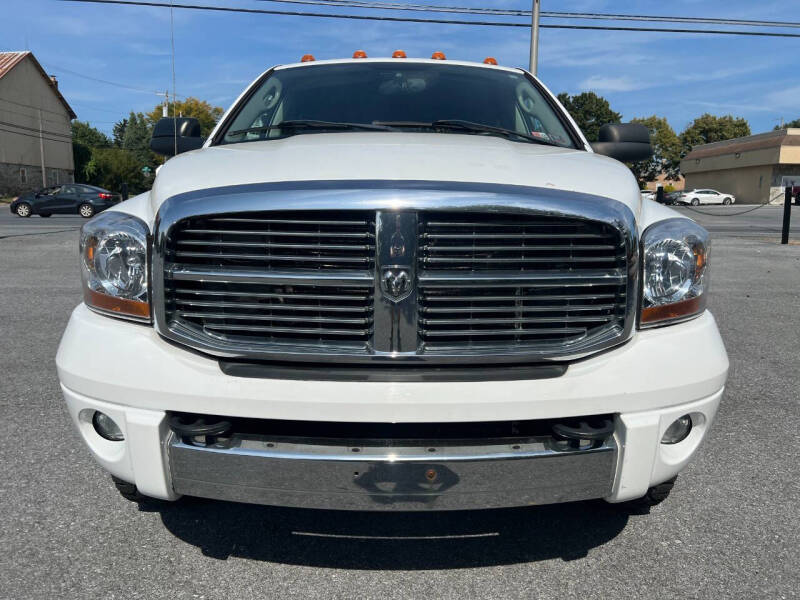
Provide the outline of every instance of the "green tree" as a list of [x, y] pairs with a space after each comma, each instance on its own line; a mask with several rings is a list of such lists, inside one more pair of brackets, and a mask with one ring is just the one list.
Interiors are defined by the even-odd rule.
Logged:
[[126, 124], [122, 140], [122, 148], [131, 152], [140, 164], [140, 168], [146, 166], [154, 169], [157, 163], [155, 154], [150, 149], [150, 143], [153, 128], [147, 117], [141, 113], [137, 113], [131, 112], [126, 120]]
[[782, 125], [776, 125], [773, 130], [778, 130], [792, 128], [800, 128], [800, 118], [799, 118]]
[[706, 113], [694, 120], [680, 135], [681, 142], [683, 147], [683, 156], [689, 153], [694, 146], [752, 135], [748, 122], [744, 118], [734, 117], [730, 115], [719, 117]]
[[75, 180], [82, 183], [90, 183], [90, 178], [87, 169], [92, 157], [93, 148], [102, 148], [109, 147], [111, 143], [107, 136], [86, 122], [74, 120], [71, 125], [72, 135], [73, 154], [75, 169]]
[[565, 93], [558, 94], [558, 99], [564, 106], [576, 122], [589, 142], [597, 142], [599, 138], [599, 131], [602, 126], [609, 123], [621, 123], [621, 115], [611, 109], [609, 102], [604, 98], [592, 92], [583, 92], [583, 93], [571, 96]]
[[[223, 114], [225, 110], [221, 107], [214, 107], [207, 102], [193, 97], [189, 97], [182, 101], [174, 102], [170, 103], [168, 109], [168, 116], [174, 116], [193, 117], [199, 120], [201, 127], [202, 136], [207, 137]], [[147, 113], [147, 117], [153, 125], [162, 117], [163, 105], [159, 104], [151, 111]]]
[[112, 132], [113, 139], [113, 143], [114, 147], [121, 148], [123, 144], [123, 140], [128, 123], [128, 119], [124, 118], [114, 124]]
[[95, 148], [86, 169], [91, 183], [115, 192], [119, 191], [123, 182], [128, 184], [130, 193], [134, 194], [146, 190], [145, 179], [141, 169], [141, 165], [133, 153], [127, 150], [118, 148]]
[[653, 155], [649, 160], [633, 163], [630, 167], [641, 187], [648, 181], [652, 181], [662, 174], [669, 179], [677, 179], [680, 173], [681, 145], [681, 140], [665, 118], [654, 115], [646, 118], [636, 118], [631, 121], [645, 125], [650, 132]]

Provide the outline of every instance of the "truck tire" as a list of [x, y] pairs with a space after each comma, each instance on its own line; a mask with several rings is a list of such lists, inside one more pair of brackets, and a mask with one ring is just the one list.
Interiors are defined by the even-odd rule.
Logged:
[[115, 486], [122, 497], [129, 501], [139, 503], [146, 502], [152, 499], [138, 492], [138, 490], [135, 484], [127, 482], [112, 475], [111, 478]]
[[677, 476], [673, 478], [649, 488], [643, 497], [623, 503], [629, 508], [639, 512], [645, 512], [650, 508], [663, 502], [669, 495], [674, 486]]

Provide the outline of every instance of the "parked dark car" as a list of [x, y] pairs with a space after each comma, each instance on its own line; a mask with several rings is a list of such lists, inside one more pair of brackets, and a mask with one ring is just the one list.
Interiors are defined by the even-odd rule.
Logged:
[[45, 218], [55, 214], [78, 214], [85, 218], [90, 218], [95, 214], [120, 202], [121, 196], [99, 187], [83, 184], [61, 184], [21, 195], [10, 204], [10, 211], [21, 217], [30, 217], [33, 213]]
[[681, 191], [673, 191], [665, 194], [664, 199], [664, 204], [669, 205], [674, 205], [677, 203], [683, 192]]

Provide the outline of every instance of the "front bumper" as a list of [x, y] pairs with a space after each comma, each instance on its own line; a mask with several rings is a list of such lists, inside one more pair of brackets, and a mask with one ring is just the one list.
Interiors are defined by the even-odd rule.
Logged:
[[[82, 305], [75, 310], [63, 338], [56, 361], [68, 409], [96, 460], [115, 476], [135, 483], [143, 494], [171, 500], [183, 493], [233, 500], [333, 508], [450, 508], [506, 506], [601, 497], [617, 502], [642, 496], [648, 487], [671, 478], [687, 464], [701, 442], [717, 410], [728, 370], [728, 358], [711, 314], [683, 324], [640, 332], [624, 346], [575, 364], [561, 377], [539, 380], [468, 382], [344, 382], [238, 378], [224, 375], [216, 361], [167, 344], [151, 328], [96, 315]], [[486, 457], [437, 455], [436, 461], [411, 453], [404, 461], [385, 454], [354, 460], [319, 459], [304, 452], [292, 459], [274, 452], [210, 456], [214, 452], [182, 449], [167, 426], [167, 411], [262, 419], [379, 423], [476, 422], [565, 418], [584, 415], [614, 414], [615, 431], [604, 452], [583, 455], [569, 468], [565, 457], [542, 454], [505, 456], [495, 448]], [[681, 415], [692, 414], [695, 424], [689, 438], [671, 447], [658, 443], [667, 427]], [[112, 417], [124, 432], [125, 442], [108, 442], [93, 431], [91, 416], [98, 409]], [[420, 475], [440, 464], [458, 477], [458, 483], [438, 492], [420, 479]], [[429, 498], [397, 498], [386, 500], [387, 489], [411, 490]], [[362, 473], [370, 473], [377, 488], [366, 489], [354, 480]], [[691, 347], [694, 361], [675, 360]]]
[[252, 503], [309, 508], [335, 508], [357, 510], [434, 508], [438, 510], [490, 508], [550, 503], [604, 497], [611, 493], [616, 465], [616, 446], [613, 439], [588, 449], [559, 449], [538, 439], [518, 444], [492, 444], [463, 446], [357, 447], [358, 453], [349, 447], [300, 443], [288, 444], [257, 442], [249, 439], [228, 449], [200, 447], [173, 438], [169, 445], [169, 461], [173, 489], [180, 494]]

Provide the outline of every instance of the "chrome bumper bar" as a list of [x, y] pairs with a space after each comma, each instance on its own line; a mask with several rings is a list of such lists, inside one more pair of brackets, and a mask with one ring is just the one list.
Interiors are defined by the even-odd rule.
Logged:
[[617, 449], [612, 437], [596, 447], [577, 449], [549, 438], [533, 438], [514, 444], [418, 446], [359, 446], [325, 445], [317, 440], [304, 440], [300, 443], [271, 441], [236, 435], [224, 447], [194, 446], [173, 437], [168, 446], [173, 489], [177, 494], [268, 505], [328, 509], [365, 510], [444, 510], [492, 508], [554, 503], [604, 497], [611, 494], [617, 458]]

